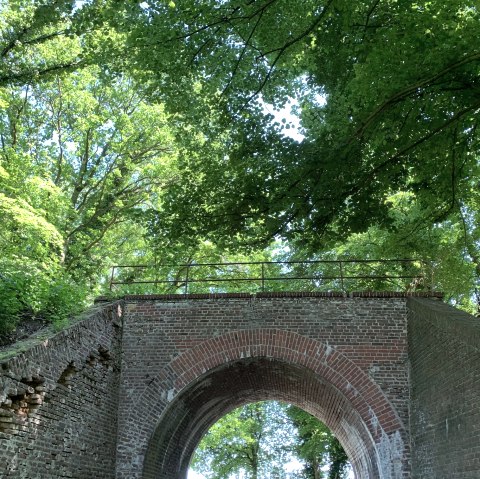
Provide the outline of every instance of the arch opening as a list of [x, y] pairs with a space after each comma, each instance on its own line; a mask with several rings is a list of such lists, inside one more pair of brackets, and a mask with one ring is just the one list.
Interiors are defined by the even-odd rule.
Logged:
[[206, 372], [179, 393], [170, 403], [162, 415], [149, 442], [144, 462], [143, 479], [186, 479], [191, 458], [200, 440], [212, 425], [229, 412], [238, 407], [248, 403], [267, 400], [278, 400], [298, 406], [316, 417], [326, 425], [338, 439], [344, 448], [351, 462], [356, 479], [375, 479], [380, 477], [376, 446], [367, 425], [348, 399], [339, 390], [306, 367], [281, 360], [263, 357], [252, 357], [229, 362]]
[[235, 409], [221, 418], [212, 426], [201, 440], [193, 455], [187, 479], [204, 479], [213, 473], [226, 478], [240, 477], [289, 479], [301, 477], [335, 477], [347, 479], [353, 479], [351, 467], [348, 457], [336, 438], [324, 424], [302, 409], [287, 403], [271, 400], [250, 403]]

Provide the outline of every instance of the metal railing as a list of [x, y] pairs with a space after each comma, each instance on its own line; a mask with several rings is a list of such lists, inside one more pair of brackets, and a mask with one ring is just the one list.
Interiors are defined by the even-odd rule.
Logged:
[[419, 259], [393, 259], [373, 260], [343, 259], [339, 260], [271, 261], [213, 263], [198, 263], [194, 262], [174, 265], [163, 264], [153, 265], [116, 265], [112, 267], [110, 282], [110, 291], [120, 286], [145, 288], [150, 284], [156, 292], [162, 286], [171, 292], [181, 292], [187, 294], [200, 285], [209, 289], [239, 288], [241, 284], [248, 284], [261, 292], [283, 290], [286, 285], [293, 286], [292, 290], [305, 290], [351, 291], [360, 285], [363, 289], [404, 290], [433, 290], [433, 275], [430, 263]]

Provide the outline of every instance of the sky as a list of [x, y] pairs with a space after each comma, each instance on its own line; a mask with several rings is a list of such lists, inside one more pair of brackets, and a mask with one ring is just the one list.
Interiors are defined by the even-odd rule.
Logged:
[[284, 135], [300, 142], [304, 139], [304, 135], [301, 132], [300, 118], [293, 112], [298, 105], [298, 101], [292, 98], [281, 110], [275, 111], [273, 106], [263, 102], [263, 108], [265, 113], [268, 113], [274, 116], [274, 121], [280, 124], [290, 125], [289, 128], [284, 128], [283, 131]]
[[[305, 138], [302, 132], [300, 117], [301, 112], [301, 108], [297, 99], [290, 97], [286, 104], [282, 109], [276, 111], [273, 106], [260, 99], [260, 101], [263, 106], [264, 112], [273, 115], [275, 122], [283, 126], [283, 134], [288, 137], [300, 142]], [[315, 93], [312, 100], [317, 106], [324, 106], [327, 102], [327, 97], [321, 93]]]

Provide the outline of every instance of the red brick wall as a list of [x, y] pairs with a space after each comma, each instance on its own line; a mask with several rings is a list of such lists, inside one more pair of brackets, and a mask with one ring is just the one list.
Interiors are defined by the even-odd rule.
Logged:
[[409, 463], [408, 408], [407, 312], [405, 298], [331, 297], [238, 297], [171, 299], [127, 299], [123, 349], [122, 384], [120, 395], [117, 479], [131, 479], [143, 477], [183, 478], [195, 445], [210, 425], [235, 406], [260, 399], [278, 399], [298, 404], [322, 419], [337, 435], [347, 450], [359, 477], [394, 479], [410, 477]]
[[441, 303], [432, 303], [417, 299], [409, 299], [409, 354], [411, 365], [411, 383], [412, 467], [414, 479], [480, 479], [480, 319], [472, 316]]
[[[319, 417], [338, 435], [355, 467], [358, 478], [473, 479], [480, 477], [480, 321], [433, 299], [359, 295], [346, 298], [334, 295], [260, 295], [253, 297], [241, 294], [223, 297], [127, 297], [122, 321], [118, 304], [104, 306], [60, 333], [42, 334], [0, 352], [0, 478], [113, 478], [122, 479], [150, 478], [183, 479], [193, 450], [208, 427], [232, 408], [253, 400], [276, 399], [296, 404]], [[412, 445], [412, 463], [410, 467], [410, 441]]]

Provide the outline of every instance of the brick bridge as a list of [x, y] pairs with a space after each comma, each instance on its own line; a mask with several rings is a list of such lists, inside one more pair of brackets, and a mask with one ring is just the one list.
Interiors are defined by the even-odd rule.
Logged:
[[480, 478], [480, 321], [441, 302], [438, 298], [390, 293], [354, 293], [347, 297], [330, 293], [264, 293], [173, 296], [129, 296], [115, 304], [99, 304], [89, 315], [56, 335], [44, 333], [0, 353], [0, 478], [48, 478], [185, 479], [191, 455], [203, 434], [218, 419], [233, 408], [254, 400], [277, 399], [298, 405], [323, 421], [335, 433], [347, 452], [357, 479]]

